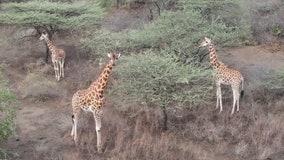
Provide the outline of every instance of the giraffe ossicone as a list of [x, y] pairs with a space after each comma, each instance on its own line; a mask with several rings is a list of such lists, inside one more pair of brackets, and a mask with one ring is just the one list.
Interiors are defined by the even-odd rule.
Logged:
[[[214, 75], [217, 90], [216, 94], [217, 98], [216, 108], [219, 108], [219, 104], [220, 106], [220, 112], [223, 112], [222, 101], [221, 84], [227, 85], [231, 85], [231, 86], [233, 93], [233, 105], [231, 113], [231, 115], [234, 113], [235, 109], [235, 105], [237, 105], [237, 111], [239, 111], [239, 101], [241, 96], [242, 98], [244, 91], [244, 79], [242, 75], [239, 71], [226, 67], [222, 62], [218, 60], [216, 50], [214, 44], [213, 44], [211, 39], [205, 37], [201, 44], [200, 44], [199, 48], [207, 46], [209, 47], [210, 57], [210, 62], [212, 67], [216, 69], [216, 72], [215, 77]], [[242, 85], [241, 88], [241, 94], [240, 91], [240, 85]]]
[[78, 116], [81, 110], [81, 109], [88, 112], [92, 112], [96, 124], [97, 142], [97, 148], [99, 153], [103, 152], [102, 151], [101, 132], [101, 125], [102, 127], [101, 121], [103, 114], [103, 109], [105, 102], [104, 95], [104, 91], [106, 87], [109, 76], [116, 63], [120, 56], [120, 54], [119, 53], [115, 51], [111, 51], [108, 55], [110, 59], [103, 71], [101, 73], [98, 79], [93, 82], [88, 88], [84, 90], [80, 90], [75, 93], [72, 98], [72, 106], [73, 110], [72, 121], [73, 122], [71, 134], [71, 135], [76, 143], [77, 137], [77, 132]]
[[54, 68], [55, 73], [55, 77], [57, 81], [60, 81], [60, 77], [64, 77], [64, 64], [66, 55], [64, 50], [56, 47], [57, 46], [53, 45], [49, 38], [47, 33], [42, 33], [39, 39], [41, 40], [45, 40], [46, 44], [48, 47], [51, 53], [51, 58]]

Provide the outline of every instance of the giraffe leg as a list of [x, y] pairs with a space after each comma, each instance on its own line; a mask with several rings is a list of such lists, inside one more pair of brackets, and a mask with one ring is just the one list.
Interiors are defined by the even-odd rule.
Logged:
[[64, 59], [62, 59], [61, 64], [60, 68], [61, 66], [61, 76], [64, 77]]
[[96, 125], [97, 141], [97, 148], [99, 153], [102, 153], [101, 137], [101, 116], [102, 116], [100, 112], [100, 110], [98, 113], [94, 112], [94, 117]]
[[216, 105], [216, 109], [220, 108], [219, 107], [219, 88], [217, 86], [216, 93], [216, 97], [217, 99], [216, 102], [217, 100]]
[[78, 117], [80, 109], [78, 112], [78, 109], [76, 109], [73, 111], [72, 120], [72, 124], [73, 122], [72, 127], [71, 135], [75, 142], [76, 142], [77, 138], [77, 131]]
[[74, 128], [75, 124], [75, 115], [72, 115], [72, 129], [71, 134], [72, 138], [74, 138], [73, 135], [74, 137], [75, 126]]
[[237, 109], [237, 113], [239, 110], [239, 105], [240, 95], [239, 90], [236, 90], [236, 97]]
[[58, 74], [59, 78], [60, 78], [62, 74], [61, 65], [61, 61], [59, 59], [58, 64]]
[[55, 77], [58, 82], [60, 79], [60, 77], [58, 77], [59, 73], [58, 68], [58, 62], [56, 61], [53, 62], [54, 65]]
[[238, 96], [237, 101], [237, 112], [239, 112], [239, 100], [240, 98]]
[[218, 82], [216, 86], [218, 87], [216, 87], [217, 89], [217, 96], [216, 94], [217, 98], [217, 101], [216, 108], [219, 108], [219, 102], [220, 104], [220, 112], [224, 111], [223, 110], [222, 103], [222, 97], [221, 88], [221, 84]]
[[[240, 98], [241, 100], [244, 94], [244, 79], [245, 78], [241, 77], [241, 82], [239, 82], [243, 84], [241, 84], [242, 86], [241, 87], [241, 91], [238, 97], [237, 106], [237, 110], [239, 113], [239, 108]], [[238, 92], [239, 90], [239, 85], [238, 87]]]
[[78, 120], [77, 115], [72, 115], [72, 128], [71, 135], [74, 140], [75, 142], [76, 140], [77, 136], [77, 132], [76, 134], [77, 130], [77, 118]]
[[238, 103], [239, 99], [239, 94], [238, 87], [232, 87], [233, 93], [233, 105], [231, 114], [232, 116], [235, 110], [235, 106], [237, 102], [237, 111], [238, 109], [239, 101]]
[[57, 81], [60, 81], [60, 64], [58, 60], [57, 63]]
[[64, 73], [62, 65], [63, 67], [62, 63], [64, 62], [61, 60], [57, 62], [59, 62], [58, 66], [59, 68], [59, 77], [64, 77]]
[[54, 61], [52, 61], [54, 69], [55, 77], [57, 81], [57, 75], [56, 66], [56, 62]]
[[234, 88], [233, 90], [233, 103], [231, 115], [233, 115], [235, 108], [236, 98], [236, 94]]
[[220, 112], [224, 111], [223, 110], [222, 101], [222, 97], [221, 86], [219, 86], [219, 94], [220, 108]]

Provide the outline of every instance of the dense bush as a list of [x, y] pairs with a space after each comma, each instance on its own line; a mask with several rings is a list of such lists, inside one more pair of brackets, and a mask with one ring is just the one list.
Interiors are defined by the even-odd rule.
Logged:
[[[150, 51], [138, 55], [128, 56], [123, 58], [114, 72], [118, 77], [112, 88], [119, 92], [119, 99], [122, 99], [128, 102], [138, 102], [146, 104], [156, 103], [160, 106], [166, 105], [175, 101], [177, 106], [180, 103], [190, 102], [193, 104], [197, 104], [203, 102], [207, 95], [203, 91], [211, 86], [212, 82], [210, 77], [212, 72], [203, 68], [192, 65], [187, 66], [175, 61], [175, 58], [169, 56], [160, 55]], [[127, 99], [123, 98], [127, 94]]]
[[[115, 71], [118, 76], [112, 88], [113, 94], [116, 95], [117, 101], [123, 101], [124, 104], [139, 104], [143, 106], [154, 106], [161, 107], [164, 112], [166, 119], [166, 111], [169, 106], [176, 108], [190, 108], [204, 102], [208, 99], [209, 92], [203, 92], [206, 90], [210, 90], [212, 82], [211, 79], [211, 72], [202, 68], [191, 65], [187, 66], [175, 61], [175, 58], [168, 56], [156, 54], [156, 53], [150, 51], [142, 54], [124, 57]], [[166, 130], [166, 123], [164, 127]]]
[[160, 9], [162, 8], [166, 8], [168, 5], [172, 5], [174, 2], [170, 0], [171, 1], [159, 0], [98, 0], [102, 6], [102, 7], [109, 8], [116, 6], [116, 8], [117, 8], [125, 6], [130, 6], [130, 8], [135, 8], [140, 6], [138, 5], [148, 4], [150, 7], [153, 4]]
[[[227, 8], [227, 10], [235, 10], [239, 11], [238, 9], [234, 9], [237, 4], [235, 1], [225, 1], [222, 3], [218, 3], [210, 9], [215, 11], [216, 17], [210, 13], [211, 17], [208, 17], [209, 13], [206, 12], [212, 3], [213, 2], [204, 0], [198, 2], [193, 0], [184, 2], [180, 1], [178, 9], [173, 11], [169, 10], [164, 10], [158, 18], [151, 23], [147, 24], [140, 29], [134, 30], [125, 30], [121, 32], [113, 32], [105, 30], [101, 30], [95, 33], [94, 38], [82, 40], [82, 44], [97, 56], [109, 49], [118, 49], [128, 52], [137, 52], [137, 50], [152, 48], [159, 51], [166, 49], [170, 52], [179, 54], [182, 59], [185, 55], [189, 58], [197, 51], [197, 47], [200, 39], [206, 36], [213, 38], [215, 42], [219, 44], [220, 47], [229, 46], [236, 46], [242, 44], [247, 43], [246, 39], [250, 36], [250, 26], [244, 21], [245, 17], [239, 16], [232, 16], [237, 14], [230, 14], [231, 17], [228, 16], [229, 11], [218, 12], [214, 10], [217, 6], [222, 7], [223, 4], [235, 2], [231, 8]], [[197, 5], [192, 6], [193, 3]]]
[[16, 112], [15, 114], [15, 109], [17, 105], [15, 96], [12, 93], [7, 87], [7, 84], [3, 77], [2, 73], [0, 71], [0, 159], [8, 159], [7, 154], [4, 148], [1, 147], [1, 143], [3, 142], [7, 142], [9, 136], [14, 135], [15, 135], [15, 125], [13, 121], [14, 117], [15, 119]]

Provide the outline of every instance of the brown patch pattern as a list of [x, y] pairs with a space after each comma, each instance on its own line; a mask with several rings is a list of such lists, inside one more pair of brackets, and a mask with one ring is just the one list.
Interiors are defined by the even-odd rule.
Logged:
[[77, 127], [78, 117], [80, 110], [81, 109], [85, 111], [87, 111], [92, 112], [96, 123], [97, 141], [97, 147], [99, 152], [103, 151], [102, 150], [101, 141], [101, 131], [100, 133], [101, 125], [101, 120], [103, 113], [103, 107], [105, 103], [104, 96], [104, 91], [106, 87], [109, 76], [114, 66], [120, 55], [116, 52], [111, 52], [109, 55], [110, 59], [109, 63], [106, 66], [103, 71], [100, 75], [98, 79], [91, 84], [88, 89], [84, 90], [80, 90], [76, 92], [73, 96], [72, 100], [73, 114], [72, 118], [73, 124], [71, 135], [74, 139], [76, 142], [77, 134]]

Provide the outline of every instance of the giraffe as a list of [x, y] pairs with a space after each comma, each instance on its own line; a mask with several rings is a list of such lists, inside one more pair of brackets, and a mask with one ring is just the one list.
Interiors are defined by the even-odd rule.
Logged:
[[64, 77], [64, 65], [65, 57], [66, 55], [64, 50], [62, 49], [60, 49], [53, 45], [49, 38], [47, 33], [42, 33], [39, 39], [41, 40], [45, 40], [46, 43], [48, 47], [51, 52], [51, 59], [54, 66], [55, 76], [56, 80], [59, 81], [60, 79], [60, 77]]
[[[216, 94], [217, 98], [216, 108], [219, 108], [219, 102], [220, 104], [220, 112], [224, 111], [223, 110], [222, 103], [221, 84], [227, 85], [231, 85], [231, 86], [233, 93], [233, 105], [231, 113], [231, 115], [233, 115], [235, 110], [235, 106], [237, 103], [237, 111], [239, 111], [239, 100], [241, 96], [242, 98], [244, 91], [244, 79], [242, 75], [239, 71], [232, 69], [231, 69], [226, 66], [222, 62], [218, 60], [217, 55], [214, 44], [212, 42], [210, 38], [205, 37], [203, 42], [200, 44], [199, 48], [206, 46], [209, 46], [210, 57], [210, 61], [211, 65], [216, 70], [215, 77], [214, 75], [217, 90]], [[240, 84], [242, 83], [241, 89], [241, 93], [239, 92]]]
[[91, 84], [88, 88], [84, 90], [80, 90], [75, 93], [72, 98], [72, 106], [73, 110], [72, 121], [73, 122], [71, 134], [71, 135], [76, 143], [77, 135], [77, 130], [78, 116], [81, 110], [81, 109], [87, 112], [92, 112], [96, 124], [97, 142], [97, 148], [99, 153], [102, 153], [101, 136], [101, 119], [103, 115], [103, 107], [105, 103], [104, 96], [104, 91], [106, 87], [109, 76], [112, 70], [120, 56], [117, 51], [111, 51], [108, 55], [110, 59], [106, 66], [100, 75], [98, 79]]

